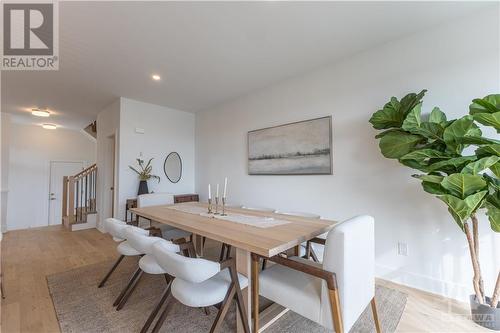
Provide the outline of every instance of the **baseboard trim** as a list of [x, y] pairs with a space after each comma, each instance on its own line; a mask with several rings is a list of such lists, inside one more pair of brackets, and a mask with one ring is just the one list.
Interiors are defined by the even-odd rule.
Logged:
[[469, 295], [472, 293], [469, 286], [433, 278], [423, 275], [406, 271], [402, 269], [376, 264], [376, 277], [409, 287], [421, 290], [463, 302], [469, 302]]

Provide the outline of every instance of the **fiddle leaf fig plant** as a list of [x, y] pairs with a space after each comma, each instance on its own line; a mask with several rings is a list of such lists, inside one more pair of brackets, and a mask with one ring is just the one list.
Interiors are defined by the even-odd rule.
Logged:
[[[500, 232], [500, 140], [484, 137], [479, 125], [492, 127], [500, 134], [500, 93], [473, 100], [469, 107], [469, 114], [457, 119], [448, 119], [445, 113], [435, 106], [429, 114], [422, 114], [422, 100], [427, 90], [423, 90], [419, 93], [410, 93], [399, 100], [394, 96], [379, 110], [374, 113], [369, 121], [376, 130], [384, 130], [376, 135], [382, 155], [387, 158], [398, 160], [401, 164], [421, 172], [412, 176], [420, 180], [424, 191], [434, 195], [446, 205], [451, 216], [466, 236], [474, 272], [473, 283], [477, 301], [481, 304], [487, 304], [479, 260], [479, 242], [477, 214], [481, 211], [486, 212], [491, 228], [494, 232]], [[500, 297], [500, 271], [489, 305], [496, 308]], [[464, 149], [471, 146], [475, 152], [465, 155]]]

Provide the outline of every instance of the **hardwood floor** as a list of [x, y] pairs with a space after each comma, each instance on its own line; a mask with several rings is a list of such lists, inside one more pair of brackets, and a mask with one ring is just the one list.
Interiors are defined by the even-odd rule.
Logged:
[[51, 298], [48, 291], [46, 280], [47, 275], [65, 271], [82, 266], [110, 259], [116, 256], [115, 243], [106, 235], [101, 233], [95, 229], [75, 232], [70, 232], [59, 226], [46, 227], [5, 233], [2, 242], [2, 264], [6, 297], [2, 302], [2, 333], [29, 332], [59, 332], [59, 328]]
[[[1, 333], [29, 332], [38, 333], [60, 331], [46, 283], [46, 276], [52, 274], [103, 261], [116, 258], [116, 245], [109, 236], [101, 233], [95, 229], [74, 232], [70, 232], [59, 226], [53, 226], [20, 231], [12, 231], [5, 234], [1, 245], [2, 267], [6, 297], [1, 306]], [[408, 302], [397, 332], [492, 332], [476, 325], [466, 318], [468, 305], [438, 296], [384, 281], [378, 281], [378, 283], [403, 291], [408, 294]]]

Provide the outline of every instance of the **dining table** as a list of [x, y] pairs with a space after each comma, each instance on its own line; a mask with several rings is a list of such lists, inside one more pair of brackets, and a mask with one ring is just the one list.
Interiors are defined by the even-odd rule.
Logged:
[[[318, 219], [274, 213], [267, 211], [251, 210], [235, 207], [225, 207], [224, 216], [220, 210], [215, 214], [208, 211], [208, 203], [190, 202], [180, 204], [153, 206], [130, 209], [134, 214], [158, 223], [165, 224], [192, 233], [195, 246], [198, 256], [203, 256], [203, 239], [208, 238], [232, 246], [235, 250], [237, 271], [248, 278], [248, 287], [242, 290], [247, 311], [247, 317], [251, 318], [250, 325], [251, 332], [256, 333], [264, 330], [286, 313], [287, 309], [275, 304], [271, 305], [259, 312], [259, 275], [261, 258], [270, 258], [284, 252], [290, 252], [294, 255], [298, 255], [301, 244], [326, 232], [333, 228], [339, 222], [323, 219]], [[238, 316], [237, 325], [237, 332], [243, 332], [243, 327]]]

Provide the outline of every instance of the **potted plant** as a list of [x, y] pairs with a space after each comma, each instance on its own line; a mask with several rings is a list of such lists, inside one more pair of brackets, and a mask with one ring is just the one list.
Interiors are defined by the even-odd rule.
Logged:
[[[469, 107], [469, 114], [458, 119], [448, 120], [445, 114], [436, 106], [427, 116], [421, 114], [423, 97], [426, 89], [418, 94], [412, 93], [405, 96], [400, 100], [394, 97], [380, 110], [374, 113], [369, 121], [376, 130], [384, 130], [376, 136], [382, 155], [388, 158], [396, 159], [403, 165], [423, 172], [413, 176], [421, 181], [424, 191], [434, 195], [446, 204], [449, 212], [458, 226], [466, 236], [474, 273], [473, 284], [475, 294], [470, 297], [472, 319], [480, 325], [495, 330], [500, 330], [500, 271], [498, 274], [493, 292], [489, 298], [485, 293], [479, 259], [478, 215], [482, 210], [486, 213], [492, 230], [500, 233], [500, 140], [483, 137], [482, 132], [477, 123], [492, 127], [500, 134], [500, 95], [490, 95], [480, 99], [474, 99]], [[472, 145], [474, 153], [465, 155], [463, 149]]]
[[151, 163], [153, 159], [153, 158], [149, 159], [149, 160], [145, 166], [144, 164], [144, 160], [137, 158], [136, 160], [138, 164], [140, 170], [139, 170], [132, 166], [129, 166], [129, 168], [138, 174], [140, 182], [139, 185], [138, 191], [138, 195], [145, 194], [149, 193], [147, 181], [152, 178], [157, 179], [159, 183], [160, 181], [160, 177], [156, 175], [151, 174], [152, 170], [152, 166]]

